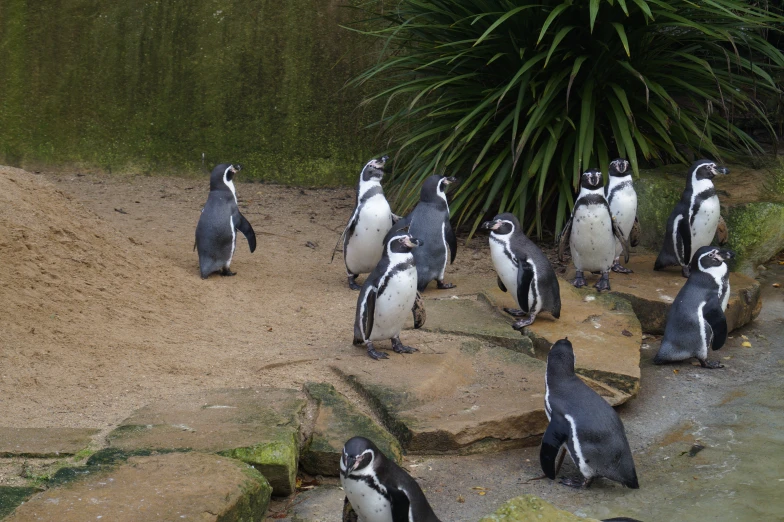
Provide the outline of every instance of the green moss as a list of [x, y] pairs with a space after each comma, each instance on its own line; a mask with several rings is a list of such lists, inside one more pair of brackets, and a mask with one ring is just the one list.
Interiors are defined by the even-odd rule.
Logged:
[[685, 187], [685, 168], [681, 166], [671, 166], [667, 168], [641, 171], [639, 177], [634, 180], [634, 185], [638, 198], [638, 207], [637, 214], [641, 226], [640, 245], [651, 250], [658, 251], [661, 247], [666, 230], [667, 221], [672, 210], [679, 199]]
[[37, 491], [36, 488], [30, 487], [18, 487], [0, 486], [0, 519], [10, 514], [19, 505], [30, 497]]
[[246, 475], [247, 479], [244, 483], [240, 485], [243, 495], [231, 510], [221, 515], [217, 518], [217, 522], [262, 521], [267, 510], [271, 498], [272, 488], [267, 480], [260, 472], [250, 465], [242, 466], [242, 472]]
[[550, 504], [532, 495], [527, 495], [512, 499], [507, 502], [493, 514], [482, 518], [479, 522], [589, 522], [596, 519], [582, 518], [562, 510], [556, 508]]
[[220, 455], [236, 459], [253, 466], [265, 476], [271, 485], [276, 496], [283, 496], [290, 495], [294, 491], [298, 464], [299, 450], [295, 434], [290, 434], [281, 440], [268, 442], [250, 447], [238, 448], [219, 452]]
[[726, 219], [729, 236], [727, 247], [733, 250], [737, 254], [733, 270], [753, 276], [756, 267], [771, 258], [784, 247], [784, 203], [751, 203], [731, 208]]

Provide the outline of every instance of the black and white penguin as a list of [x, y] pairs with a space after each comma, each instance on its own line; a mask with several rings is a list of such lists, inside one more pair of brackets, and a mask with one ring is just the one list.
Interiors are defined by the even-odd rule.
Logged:
[[358, 516], [359, 522], [440, 522], [431, 507], [417, 482], [393, 461], [388, 459], [370, 440], [362, 437], [354, 437], [345, 443], [340, 463], [340, 480], [348, 501]]
[[394, 218], [381, 186], [387, 155], [377, 159], [370, 160], [361, 171], [357, 189], [355, 209], [343, 233], [343, 251], [349, 287], [358, 291], [360, 287], [356, 282], [357, 274], [370, 273], [376, 267], [384, 249], [384, 238], [392, 227]]
[[256, 250], [256, 237], [252, 226], [239, 211], [233, 178], [241, 169], [241, 165], [221, 164], [214, 168], [210, 177], [210, 190], [206, 204], [203, 208], [196, 228], [194, 249], [198, 251], [201, 277], [205, 279], [211, 274], [218, 271], [225, 276], [232, 276], [236, 273], [229, 271], [236, 244], [236, 229], [244, 234], [248, 242], [251, 254]]
[[[632, 229], [640, 226], [637, 217], [637, 196], [633, 185], [631, 165], [627, 160], [619, 158], [609, 164], [609, 180], [605, 188], [605, 196], [609, 205], [612, 215], [623, 234], [625, 239], [630, 246], [638, 246], [635, 239], [630, 240]], [[615, 258], [611, 270], [620, 273], [632, 273], [632, 270], [620, 265], [620, 256], [623, 251], [623, 246], [621, 242], [616, 240]]]
[[563, 479], [562, 483], [574, 487], [588, 487], [594, 478], [603, 477], [616, 481], [630, 488], [639, 488], [634, 462], [622, 422], [613, 408], [575, 374], [575, 360], [572, 344], [565, 338], [553, 344], [547, 358], [545, 408], [549, 423], [544, 435], [540, 451], [540, 462], [543, 471], [548, 478], [554, 480], [559, 470], [563, 456], [561, 452], [564, 445], [583, 476], [583, 480]]
[[387, 353], [375, 351], [373, 341], [391, 339], [393, 350], [398, 353], [414, 353], [416, 349], [405, 345], [400, 341], [399, 336], [408, 315], [413, 309], [416, 320], [417, 285], [417, 269], [412, 251], [423, 243], [419, 240], [407, 234], [390, 232], [385, 242], [385, 248], [380, 261], [361, 287], [356, 309], [353, 341], [355, 345], [365, 344], [369, 356], [375, 360], [388, 358]]
[[684, 277], [689, 277], [689, 269], [693, 254], [701, 247], [710, 245], [715, 235], [720, 218], [720, 204], [712, 180], [717, 174], [729, 174], [728, 168], [718, 166], [711, 160], [702, 159], [693, 163], [690, 169], [685, 189], [680, 200], [675, 206], [668, 219], [663, 245], [654, 265], [654, 270], [661, 270], [669, 266], [680, 265]]
[[560, 239], [558, 253], [560, 261], [564, 261], [564, 253], [567, 242], [570, 246], [572, 259], [576, 268], [576, 276], [572, 284], [578, 288], [585, 286], [584, 271], [601, 272], [601, 277], [594, 287], [599, 291], [610, 290], [609, 272], [616, 255], [616, 238], [621, 244], [625, 258], [623, 262], [628, 262], [628, 245], [622, 232], [613, 218], [607, 201], [603, 192], [603, 179], [600, 170], [592, 169], [581, 175], [581, 188], [570, 219], [565, 226]]
[[482, 224], [482, 229], [490, 230], [490, 247], [493, 264], [498, 276], [498, 286], [504, 293], [508, 290], [515, 299], [519, 309], [504, 308], [506, 312], [515, 317], [529, 316], [515, 322], [512, 328], [519, 330], [533, 323], [538, 313], [542, 311], [550, 312], [556, 319], [560, 317], [561, 302], [559, 284], [555, 273], [549, 261], [540, 248], [526, 237], [517, 218], [512, 213], [504, 213]]
[[725, 314], [730, 292], [728, 260], [735, 256], [733, 252], [719, 247], [703, 246], [695, 254], [692, 260], [689, 278], [677, 295], [668, 312], [666, 325], [660, 348], [653, 362], [659, 364], [686, 360], [693, 357], [697, 358], [702, 367], [714, 369], [724, 367], [719, 362], [707, 360], [709, 346], [714, 350], [720, 349], [727, 340], [728, 329]]
[[422, 187], [419, 202], [409, 215], [401, 219], [394, 225], [393, 230], [401, 230], [407, 227], [410, 234], [422, 241], [423, 245], [413, 252], [418, 276], [417, 288], [421, 293], [434, 278], [439, 289], [455, 288], [454, 284], [444, 283], [444, 274], [447, 264], [454, 262], [457, 251], [457, 241], [449, 219], [449, 208], [446, 195], [448, 185], [457, 181], [455, 177], [447, 177], [432, 175], [426, 179]]

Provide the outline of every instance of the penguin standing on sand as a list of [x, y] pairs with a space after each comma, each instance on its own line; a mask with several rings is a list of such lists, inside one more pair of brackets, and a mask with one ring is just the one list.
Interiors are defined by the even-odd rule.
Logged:
[[446, 289], [455, 288], [454, 284], [444, 283], [444, 273], [448, 262], [453, 264], [457, 250], [457, 241], [449, 219], [449, 208], [446, 195], [448, 185], [457, 181], [456, 177], [447, 177], [432, 175], [426, 179], [422, 187], [419, 202], [410, 214], [396, 223], [392, 230], [401, 230], [407, 227], [410, 234], [422, 241], [423, 245], [414, 251], [414, 256], [418, 277], [417, 289], [422, 292], [432, 280], [436, 279], [438, 289]]
[[730, 290], [727, 260], [735, 256], [732, 252], [722, 248], [705, 246], [698, 249], [692, 260], [689, 278], [677, 295], [668, 313], [665, 331], [660, 348], [653, 362], [659, 364], [685, 360], [693, 357], [697, 358], [702, 367], [712, 369], [724, 367], [718, 361], [707, 361], [708, 349], [719, 350], [727, 340], [728, 329], [725, 314]]
[[690, 169], [686, 187], [680, 199], [669, 216], [663, 244], [654, 266], [654, 270], [661, 270], [667, 266], [681, 265], [683, 277], [688, 277], [693, 253], [702, 247], [710, 245], [716, 232], [720, 217], [720, 204], [712, 180], [717, 174], [729, 174], [728, 168], [718, 166], [712, 161], [703, 159], [693, 163]]
[[361, 437], [354, 437], [345, 443], [340, 462], [340, 482], [346, 494], [346, 500], [350, 503], [361, 522], [440, 522], [428, 502], [422, 490], [416, 481], [394, 462], [390, 460], [368, 439]]
[[[639, 235], [639, 222], [637, 218], [637, 197], [633, 184], [629, 161], [620, 158], [611, 162], [609, 168], [609, 181], [605, 188], [605, 196], [609, 205], [612, 215], [630, 246], [637, 246]], [[623, 250], [622, 242], [616, 240], [615, 258], [611, 270], [620, 273], [632, 273], [632, 270], [620, 265], [620, 256]]]
[[510, 291], [520, 309], [504, 308], [506, 312], [515, 317], [521, 317], [527, 314], [527, 318], [519, 320], [512, 325], [514, 329], [519, 330], [533, 323], [538, 313], [542, 311], [550, 312], [556, 319], [560, 317], [560, 290], [556, 275], [548, 259], [539, 248], [525, 236], [516, 217], [509, 212], [497, 216], [492, 220], [482, 224], [482, 229], [490, 230], [490, 247], [492, 260], [498, 276], [498, 286], [503, 292]]
[[547, 358], [545, 408], [549, 423], [544, 435], [540, 451], [540, 461], [543, 472], [553, 481], [558, 473], [563, 456], [561, 452], [564, 445], [583, 476], [584, 480], [562, 479], [562, 483], [569, 486], [587, 488], [595, 477], [604, 477], [634, 489], [639, 488], [634, 462], [622, 422], [613, 408], [600, 396], [575, 375], [575, 360], [572, 344], [565, 338], [553, 344]]
[[559, 241], [558, 256], [560, 261], [564, 261], [565, 244], [569, 243], [572, 257], [576, 270], [576, 276], [572, 284], [578, 288], [585, 286], [584, 271], [601, 272], [601, 277], [594, 287], [599, 291], [610, 290], [609, 272], [616, 255], [616, 239], [621, 243], [624, 256], [624, 262], [628, 262], [628, 245], [622, 232], [613, 218], [608, 204], [603, 192], [603, 180], [601, 172], [594, 168], [581, 175], [581, 188], [570, 219], [564, 228]]
[[248, 242], [251, 254], [256, 250], [256, 237], [251, 225], [239, 211], [233, 179], [234, 175], [241, 170], [241, 165], [221, 164], [214, 168], [210, 177], [210, 191], [196, 228], [194, 249], [198, 250], [201, 277], [205, 279], [211, 274], [218, 271], [224, 276], [232, 276], [236, 274], [229, 270], [236, 244], [236, 231], [238, 230], [244, 234]]
[[415, 328], [421, 327], [423, 323], [417, 323], [417, 311], [414, 307], [417, 300], [417, 272], [412, 251], [423, 243], [420, 240], [404, 233], [390, 232], [385, 242], [385, 249], [377, 266], [364, 282], [358, 297], [355, 318], [353, 343], [357, 345], [364, 344], [370, 357], [377, 360], [389, 358], [386, 353], [376, 351], [372, 341], [391, 339], [393, 350], [398, 353], [414, 353], [417, 349], [404, 345], [398, 338], [409, 312], [414, 310]]
[[354, 290], [359, 290], [360, 286], [356, 282], [357, 274], [370, 273], [376, 267], [384, 249], [384, 238], [392, 227], [394, 218], [381, 186], [381, 181], [388, 156], [384, 156], [379, 159], [372, 159], [362, 169], [358, 183], [355, 209], [343, 233], [343, 251], [349, 287]]

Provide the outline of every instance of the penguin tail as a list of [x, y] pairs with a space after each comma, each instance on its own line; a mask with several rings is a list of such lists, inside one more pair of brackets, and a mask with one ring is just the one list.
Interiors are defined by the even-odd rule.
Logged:
[[551, 314], [554, 318], [558, 319], [560, 318], [561, 304], [560, 297], [558, 297], [558, 298], [552, 311], [551, 310]]
[[624, 485], [629, 488], [634, 489], [639, 489], [639, 484], [638, 479], [636, 475], [636, 471], [632, 469], [632, 477], [624, 482]]
[[197, 246], [197, 241], [194, 242], [193, 250], [195, 253]]
[[660, 353], [657, 353], [653, 360], [653, 363], [659, 365], [665, 364], [669, 362], [668, 360], [663, 357], [662, 357]]

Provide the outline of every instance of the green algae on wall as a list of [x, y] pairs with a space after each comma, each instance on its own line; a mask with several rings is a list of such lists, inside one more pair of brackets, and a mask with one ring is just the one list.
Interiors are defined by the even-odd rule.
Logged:
[[318, 185], [352, 182], [372, 149], [371, 136], [361, 128], [368, 119], [358, 108], [362, 93], [343, 86], [372, 59], [366, 39], [339, 26], [351, 23], [354, 10], [344, 8], [342, 0], [282, 2], [270, 0], [186, 0], [158, 1], [56, 0], [33, 3], [22, 0], [5, 0], [0, 3], [0, 163], [22, 165], [75, 163], [109, 170], [130, 169], [145, 172], [199, 171], [203, 152], [208, 165], [226, 160], [245, 164], [244, 175], [263, 180]]

